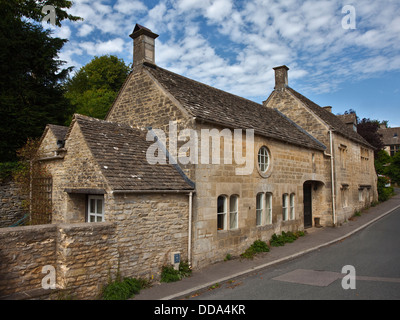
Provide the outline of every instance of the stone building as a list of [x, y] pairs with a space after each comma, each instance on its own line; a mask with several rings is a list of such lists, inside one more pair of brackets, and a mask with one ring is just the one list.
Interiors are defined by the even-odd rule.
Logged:
[[134, 66], [104, 121], [76, 115], [61, 139], [49, 125], [41, 139], [41, 160], [52, 176], [53, 222], [84, 222], [113, 221], [116, 225], [120, 254], [121, 271], [133, 274], [151, 274], [169, 262], [170, 253], [180, 252], [196, 269], [224, 259], [227, 254], [239, 255], [257, 239], [268, 241], [274, 233], [300, 230], [314, 226], [317, 218], [323, 226], [339, 225], [350, 217], [353, 213], [377, 199], [376, 184], [372, 147], [356, 132], [328, 110], [317, 105], [288, 86], [288, 68], [284, 66], [275, 68], [276, 88], [262, 105], [187, 78], [159, 67], [155, 62], [155, 33], [137, 24], [131, 36], [134, 42]]
[[381, 127], [378, 131], [378, 132], [381, 136], [382, 141], [384, 145], [384, 149], [389, 155], [393, 157], [396, 153], [400, 151], [400, 140], [399, 136], [400, 134], [400, 129], [399, 127], [391, 128]]

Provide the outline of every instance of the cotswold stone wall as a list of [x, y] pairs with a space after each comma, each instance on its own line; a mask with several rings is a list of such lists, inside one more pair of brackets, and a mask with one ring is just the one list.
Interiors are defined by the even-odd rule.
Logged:
[[[193, 267], [200, 268], [224, 259], [228, 253], [236, 257], [244, 252], [255, 240], [269, 241], [274, 233], [279, 234], [283, 231], [296, 231], [304, 229], [303, 186], [306, 181], [318, 181], [312, 196], [318, 196], [318, 205], [314, 206], [313, 217], [331, 216], [331, 210], [328, 200], [330, 191], [326, 182], [328, 178], [325, 174], [325, 167], [326, 159], [322, 152], [314, 151], [255, 135], [253, 150], [249, 149], [253, 154], [253, 172], [248, 175], [240, 176], [235, 173], [236, 168], [241, 167], [235, 164], [225, 164], [223, 147], [221, 147], [221, 160], [219, 165], [198, 164], [196, 168], [196, 195], [194, 199], [193, 236]], [[272, 221], [257, 225], [256, 199], [259, 193], [272, 195]], [[217, 230], [218, 196], [227, 196], [226, 221], [226, 230]], [[258, 169], [258, 151], [263, 146], [268, 148], [270, 159], [270, 165], [266, 174], [261, 174]], [[236, 229], [229, 226], [230, 205], [229, 200], [232, 195], [238, 196], [238, 221]], [[284, 220], [282, 198], [284, 194], [294, 195], [294, 216]], [[211, 126], [203, 125], [198, 129], [212, 128]], [[243, 142], [243, 154], [247, 152]], [[265, 209], [263, 215], [267, 214]]]
[[188, 214], [189, 210], [187, 194], [114, 194], [114, 197], [107, 196], [105, 221], [115, 221], [116, 228], [121, 276], [126, 277], [138, 277], [160, 279], [161, 266], [171, 264], [171, 252], [181, 252], [181, 260], [188, 260]]
[[22, 207], [22, 203], [23, 199], [19, 194], [18, 190], [18, 186], [11, 180], [0, 182], [0, 228], [9, 227], [18, 221], [23, 217], [25, 213]]
[[71, 297], [82, 299], [96, 298], [102, 286], [107, 283], [109, 274], [116, 274], [118, 262], [118, 253], [115, 238], [115, 225], [111, 223], [98, 223], [96, 224], [68, 224], [35, 226], [0, 229], [0, 298], [20, 297], [24, 298], [53, 293], [51, 289], [43, 289], [42, 280], [51, 274], [42, 268], [49, 266], [54, 268], [57, 289], [67, 289]]

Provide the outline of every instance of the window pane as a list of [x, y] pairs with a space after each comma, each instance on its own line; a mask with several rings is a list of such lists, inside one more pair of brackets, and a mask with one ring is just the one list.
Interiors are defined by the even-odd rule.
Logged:
[[286, 221], [287, 219], [287, 212], [288, 214], [287, 209], [288, 211], [287, 206], [288, 206], [287, 201], [287, 194], [284, 194], [282, 198], [283, 206], [283, 220]]
[[93, 215], [92, 214], [89, 218], [91, 219], [89, 221], [91, 222], [95, 222], [95, 216]]
[[91, 213], [95, 213], [95, 199], [90, 199], [89, 212]]
[[98, 214], [102, 214], [103, 212], [103, 207], [102, 209], [103, 205], [103, 201], [102, 199], [98, 199], [97, 202], [97, 210], [96, 210]]
[[256, 198], [256, 225], [258, 226], [262, 225], [262, 221], [263, 203], [263, 194], [258, 194]]
[[226, 197], [224, 196], [219, 196], [217, 202], [217, 212], [220, 213], [226, 213]]
[[266, 213], [267, 217], [266, 218], [266, 222], [267, 224], [271, 224], [272, 222], [272, 194], [267, 194], [266, 199]]
[[237, 227], [237, 212], [232, 212], [230, 215], [230, 229], [236, 229]]
[[103, 221], [102, 216], [97, 216], [97, 222], [102, 222]]
[[236, 196], [231, 196], [230, 199], [230, 212], [237, 212], [238, 201], [238, 197]]
[[294, 220], [295, 218], [295, 203], [294, 205], [295, 196], [296, 195], [292, 194], [290, 196], [290, 219]]
[[258, 153], [258, 163], [260, 171], [264, 173], [265, 172], [267, 171], [269, 164], [269, 156], [268, 151], [266, 147], [261, 147]]
[[225, 228], [224, 224], [225, 220], [225, 214], [218, 214], [217, 217], [217, 230], [224, 230]]

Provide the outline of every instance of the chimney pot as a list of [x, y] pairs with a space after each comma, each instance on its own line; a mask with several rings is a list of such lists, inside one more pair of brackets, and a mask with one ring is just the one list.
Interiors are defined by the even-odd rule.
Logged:
[[283, 89], [288, 87], [288, 72], [289, 68], [285, 65], [281, 66], [273, 68], [275, 71], [275, 90]]
[[134, 44], [133, 57], [133, 66], [139, 66], [146, 62], [155, 65], [155, 39], [159, 36], [154, 33], [149, 29], [142, 26], [137, 23], [130, 37], [133, 39]]

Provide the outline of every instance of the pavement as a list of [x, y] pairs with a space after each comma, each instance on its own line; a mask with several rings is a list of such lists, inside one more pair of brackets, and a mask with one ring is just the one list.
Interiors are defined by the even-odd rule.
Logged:
[[225, 282], [254, 272], [298, 257], [340, 241], [367, 227], [378, 220], [400, 208], [400, 196], [399, 189], [397, 189], [397, 194], [387, 201], [376, 206], [363, 211], [360, 216], [352, 218], [338, 227], [308, 228], [305, 236], [298, 238], [295, 242], [286, 244], [282, 247], [271, 247], [270, 252], [259, 254], [252, 260], [244, 259], [239, 258], [213, 264], [199, 270], [194, 270], [191, 276], [180, 281], [171, 283], [155, 283], [149, 288], [143, 290], [131, 300], [163, 300], [184, 299], [189, 297], [209, 288], [217, 283], [221, 284]]

